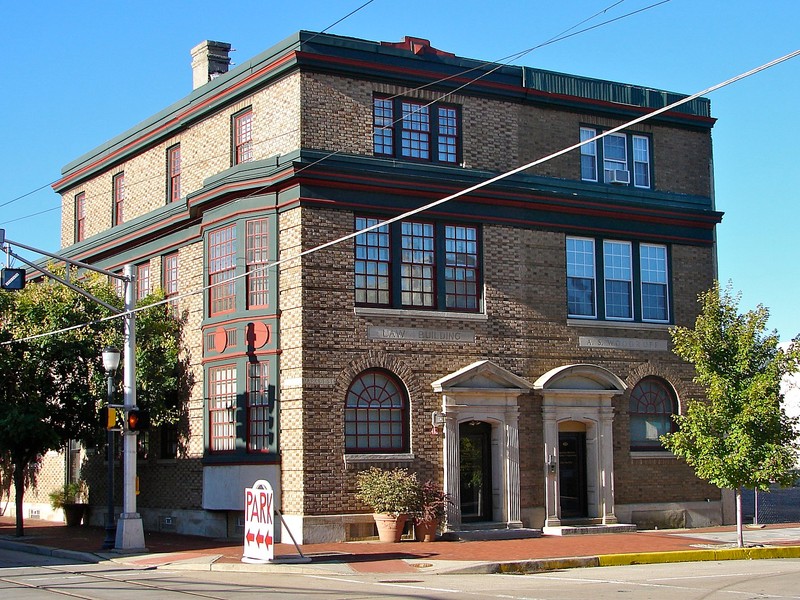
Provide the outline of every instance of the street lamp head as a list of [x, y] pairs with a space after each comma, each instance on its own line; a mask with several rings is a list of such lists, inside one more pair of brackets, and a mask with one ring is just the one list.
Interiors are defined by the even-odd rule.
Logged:
[[110, 346], [104, 349], [102, 353], [103, 365], [107, 375], [113, 375], [116, 371], [119, 365], [120, 359], [120, 351], [116, 347]]

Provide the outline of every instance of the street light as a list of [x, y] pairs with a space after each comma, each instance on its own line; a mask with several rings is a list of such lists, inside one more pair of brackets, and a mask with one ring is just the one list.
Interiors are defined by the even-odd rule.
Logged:
[[[102, 545], [102, 549], [111, 549], [115, 548], [116, 530], [114, 518], [114, 503], [113, 499], [114, 485], [114, 430], [108, 427], [107, 436], [107, 460], [108, 464], [107, 471], [107, 510], [105, 528], [105, 538]], [[110, 346], [104, 349], [102, 353], [103, 364], [107, 380], [107, 407], [110, 411], [113, 401], [113, 380], [120, 361], [120, 351], [116, 347]]]

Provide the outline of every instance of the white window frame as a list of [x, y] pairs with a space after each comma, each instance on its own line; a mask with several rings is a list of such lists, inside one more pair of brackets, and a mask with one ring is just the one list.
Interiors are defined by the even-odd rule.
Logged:
[[[591, 250], [591, 265], [592, 271], [591, 275], [592, 287], [592, 297], [593, 303], [591, 315], [579, 314], [570, 313], [569, 297], [567, 303], [568, 316], [572, 318], [597, 319], [597, 270], [595, 248], [595, 240], [591, 238], [587, 238], [572, 236], [567, 236], [566, 241], [567, 285], [567, 294], [569, 294], [569, 282], [570, 278], [579, 279], [590, 279], [584, 274], [571, 274], [570, 270], [571, 266], [569, 244], [573, 241], [590, 244]], [[578, 267], [577, 263], [571, 263]], [[587, 266], [584, 264], [579, 266]], [[585, 251], [581, 254], [586, 254]]]
[[[633, 283], [632, 246], [631, 242], [627, 242], [615, 240], [603, 240], [603, 262], [604, 292], [605, 319], [609, 320], [634, 321], [633, 288]], [[608, 282], [627, 282], [628, 286], [628, 304], [629, 316], [609, 316], [609, 303]], [[627, 247], [627, 265], [621, 264], [614, 265], [610, 257], [616, 256], [613, 252], [609, 255], [609, 250], [612, 246], [623, 247]], [[623, 269], [627, 269], [628, 278], [621, 277]]]
[[[649, 137], [640, 135], [632, 135], [631, 139], [633, 163], [633, 183], [635, 187], [650, 189], [651, 185], [650, 158]], [[646, 177], [646, 181], [642, 182], [637, 169], [637, 165], [644, 165]], [[643, 160], [637, 155], [642, 148], [637, 148], [637, 141], [643, 142], [645, 155]]]
[[[598, 162], [597, 151], [597, 140], [581, 145], [581, 180], [598, 182], [597, 166]], [[580, 127], [580, 142], [593, 138], [597, 135], [597, 130], [592, 128], [584, 127]], [[583, 163], [585, 158], [591, 159], [593, 163], [592, 168], [592, 177], [585, 176]]]
[[[626, 135], [617, 133], [607, 135], [603, 139], [603, 157], [604, 179], [604, 183], [610, 183], [611, 177], [610, 172], [617, 170], [628, 171], [628, 143]], [[624, 157], [620, 159], [616, 158], [609, 158], [608, 145], [613, 139], [622, 139], [623, 143], [622, 147], [624, 150]]]
[[[667, 250], [666, 246], [657, 244], [640, 243], [639, 247], [640, 257], [640, 290], [642, 321], [648, 322], [663, 323], [669, 322], [670, 316], [669, 291], [669, 270]], [[644, 288], [645, 284], [658, 285], [663, 286], [665, 313], [665, 319], [651, 319], [645, 317], [646, 308], [645, 301]], [[645, 269], [645, 261], [650, 261], [654, 260], [659, 263], [663, 263], [663, 270], [650, 268], [649, 264]], [[662, 251], [662, 256], [657, 257], [645, 256], [646, 250], [653, 249]], [[653, 281], [653, 273], [659, 278], [663, 276], [663, 281]]]

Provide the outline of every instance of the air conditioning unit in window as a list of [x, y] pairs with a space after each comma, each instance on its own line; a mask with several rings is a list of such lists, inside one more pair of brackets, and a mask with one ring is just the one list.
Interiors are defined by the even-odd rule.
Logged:
[[626, 170], [610, 170], [609, 173], [608, 182], [614, 184], [621, 184], [630, 185], [630, 172]]

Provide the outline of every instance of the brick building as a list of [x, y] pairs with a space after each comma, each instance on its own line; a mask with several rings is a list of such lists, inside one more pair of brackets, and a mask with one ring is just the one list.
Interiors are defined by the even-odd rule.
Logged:
[[[702, 98], [458, 198], [405, 218], [388, 220], [594, 136], [682, 97], [669, 92], [522, 67], [494, 65], [455, 56], [414, 37], [390, 44], [302, 31], [228, 72], [228, 44], [207, 41], [192, 50], [195, 89], [185, 98], [66, 166], [54, 189], [63, 196], [62, 253], [113, 270], [135, 263], [140, 293], [160, 284], [188, 317], [185, 338], [195, 383], [181, 424], [149, 432], [148, 455], [138, 463], [142, 493], [138, 500], [145, 527], [211, 535], [236, 535], [243, 511], [242, 489], [260, 478], [271, 481], [287, 524], [302, 543], [369, 535], [372, 517], [354, 497], [356, 472], [372, 465], [403, 466], [437, 482], [456, 499], [448, 517], [451, 530], [487, 523], [510, 527], [558, 527], [568, 523], [703, 525], [722, 521], [722, 497], [657, 442], [687, 398], [699, 395], [691, 368], [670, 353], [669, 326], [691, 324], [698, 310], [696, 298], [715, 278], [715, 227], [722, 215], [714, 209], [710, 103]], [[316, 246], [350, 235], [313, 253]]]

